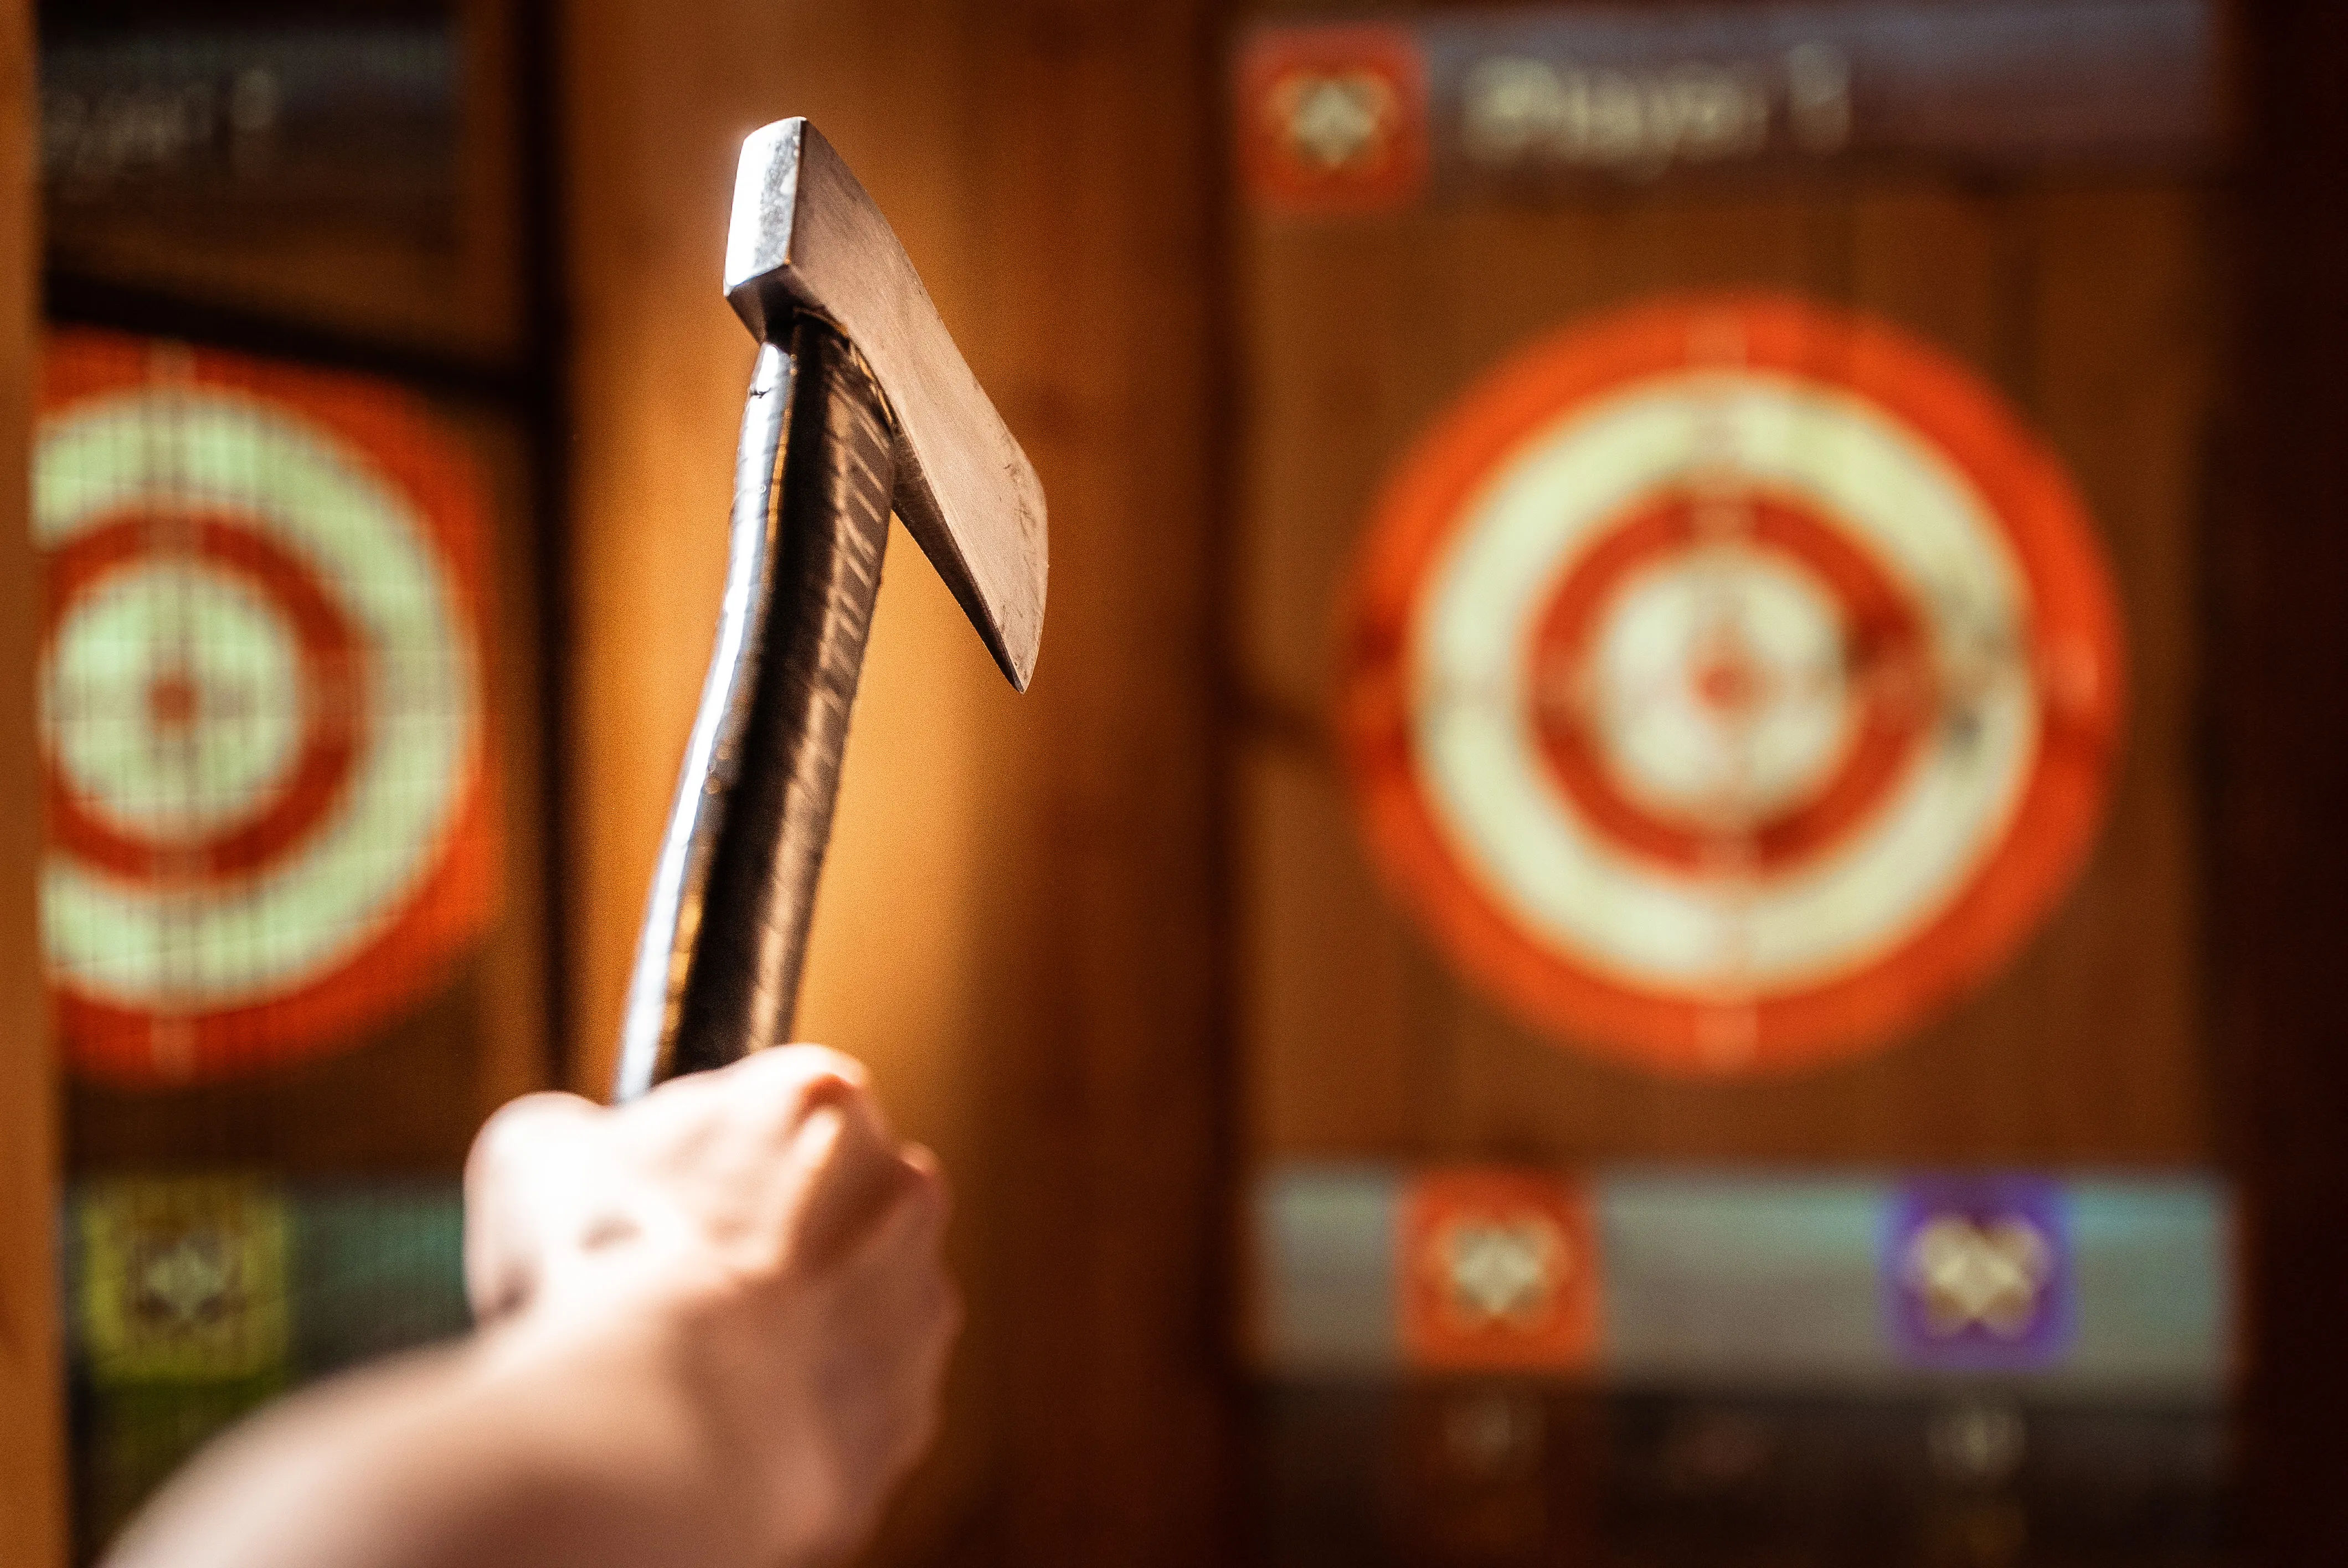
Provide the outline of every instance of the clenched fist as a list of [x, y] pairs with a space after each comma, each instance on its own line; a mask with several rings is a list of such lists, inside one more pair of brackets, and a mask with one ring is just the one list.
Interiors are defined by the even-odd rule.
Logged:
[[939, 1254], [948, 1204], [942, 1179], [927, 1151], [898, 1144], [855, 1061], [818, 1047], [764, 1051], [724, 1071], [682, 1078], [615, 1112], [568, 1095], [531, 1095], [503, 1109], [481, 1132], [467, 1173], [467, 1280], [479, 1320], [554, 1339], [630, 1320], [664, 1339], [677, 1373], [714, 1419], [712, 1462], [769, 1515], [765, 1538], [784, 1561], [823, 1561], [861, 1541], [891, 1484], [927, 1444], [960, 1306]]
[[896, 1141], [854, 1061], [815, 1047], [791, 1047], [666, 1085], [618, 1111], [564, 1095], [532, 1095], [500, 1111], [479, 1138], [467, 1173], [467, 1273], [480, 1328], [467, 1342], [324, 1384], [273, 1409], [203, 1455], [128, 1533], [115, 1568], [817, 1568], [849, 1555], [870, 1532], [887, 1492], [927, 1442], [960, 1305], [939, 1255], [948, 1199], [932, 1159]]

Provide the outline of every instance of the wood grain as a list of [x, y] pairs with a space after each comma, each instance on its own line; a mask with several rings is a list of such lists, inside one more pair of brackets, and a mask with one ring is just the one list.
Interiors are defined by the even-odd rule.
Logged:
[[[51, 1250], [57, 1186], [57, 1116], [36, 901], [41, 845], [37, 812], [0, 811], [0, 1562], [34, 1568], [63, 1562], [66, 1524], [57, 1294]], [[0, 801], [38, 800], [35, 722], [36, 589], [28, 519], [28, 456], [35, 324], [34, 75], [28, 5], [0, 5]]]

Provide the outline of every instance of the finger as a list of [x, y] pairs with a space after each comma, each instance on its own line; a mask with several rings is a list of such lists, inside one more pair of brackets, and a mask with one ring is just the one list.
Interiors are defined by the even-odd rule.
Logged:
[[851, 1268], [853, 1283], [841, 1296], [868, 1331], [879, 1403], [891, 1414], [875, 1456], [895, 1475], [912, 1466], [935, 1436], [944, 1378], [963, 1317], [960, 1294], [941, 1258], [941, 1243], [947, 1205], [942, 1186], [911, 1190], [859, 1254]]
[[899, 1473], [911, 1467], [934, 1441], [941, 1422], [946, 1376], [964, 1317], [960, 1293], [949, 1278], [942, 1278], [940, 1288], [934, 1293], [921, 1332], [912, 1341], [913, 1350], [902, 1360], [897, 1396], [906, 1414], [895, 1462]]
[[951, 1289], [951, 1280], [942, 1265], [942, 1237], [949, 1212], [943, 1181], [910, 1161], [900, 1161], [893, 1195], [841, 1261], [836, 1287], [840, 1299], [863, 1301], [858, 1315], [886, 1339], [911, 1337], [938, 1306], [940, 1291]]
[[850, 1445], [875, 1491], [886, 1491], [929, 1443], [937, 1425], [940, 1391], [961, 1314], [958, 1294], [941, 1261], [939, 1241], [945, 1207], [942, 1190], [909, 1169], [904, 1195], [823, 1287], [836, 1366], [848, 1369], [854, 1415]]
[[868, 1080], [862, 1067], [851, 1059], [819, 1047], [786, 1047], [757, 1052], [720, 1069], [689, 1074], [663, 1083], [621, 1113], [631, 1146], [663, 1164], [687, 1163], [710, 1153], [712, 1135], [723, 1134], [734, 1142], [746, 1130], [765, 1138], [764, 1158], [783, 1145], [813, 1106], [866, 1089]]
[[820, 1104], [852, 1097], [870, 1098], [871, 1085], [868, 1070], [852, 1057], [817, 1044], [793, 1044], [757, 1052], [712, 1077], [729, 1081], [729, 1091], [742, 1103], [766, 1107], [789, 1124]]
[[596, 1166], [608, 1112], [577, 1096], [549, 1092], [523, 1096], [494, 1112], [475, 1139], [465, 1166], [464, 1268], [468, 1296], [477, 1317], [486, 1321], [522, 1304], [535, 1288], [545, 1250], [565, 1227], [558, 1214], [582, 1201], [581, 1174]]
[[610, 1115], [604, 1109], [577, 1095], [556, 1091], [540, 1091], [520, 1096], [499, 1108], [484, 1122], [469, 1153], [465, 1175], [469, 1190], [479, 1181], [495, 1180], [517, 1162], [528, 1166], [537, 1151], [550, 1143], [569, 1142]]
[[810, 1117], [825, 1107], [839, 1107], [848, 1116], [838, 1154], [849, 1173], [887, 1142], [886, 1125], [871, 1098], [863, 1067], [846, 1057], [818, 1047], [786, 1047], [758, 1053], [716, 1072], [700, 1075], [690, 1098], [678, 1098], [667, 1109], [674, 1126], [652, 1132], [659, 1167], [690, 1184], [718, 1235], [735, 1235], [746, 1227], [772, 1240], [778, 1234], [778, 1222], [798, 1203], [811, 1171], [804, 1151], [794, 1160], [791, 1147]]
[[869, 1096], [856, 1095], [812, 1112], [790, 1153], [788, 1175], [776, 1186], [778, 1233], [788, 1254], [805, 1268], [823, 1269], [862, 1249], [868, 1237], [914, 1189], [925, 1190], [927, 1203], [942, 1207], [942, 1184], [902, 1159], [872, 1111]]
[[933, 1191], [933, 1194], [939, 1204], [941, 1223], [950, 1221], [953, 1207], [953, 1196], [952, 1184], [940, 1159], [929, 1146], [916, 1143], [904, 1144], [899, 1149], [899, 1157], [911, 1166]]

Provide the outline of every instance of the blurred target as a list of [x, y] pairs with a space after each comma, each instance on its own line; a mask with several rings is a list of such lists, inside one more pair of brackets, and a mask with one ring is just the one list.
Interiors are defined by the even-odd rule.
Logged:
[[430, 992], [487, 924], [492, 896], [492, 842], [485, 798], [481, 508], [470, 465], [418, 409], [388, 386], [113, 335], [64, 332], [48, 341], [35, 471], [35, 531], [47, 568], [40, 677], [50, 851], [44, 876], [44, 933], [69, 1061], [84, 1074], [138, 1085], [215, 1079], [345, 1047]]
[[1377, 857], [1455, 960], [1535, 1023], [1564, 1039], [1670, 1071], [1739, 1071], [1795, 1065], [1881, 1044], [2003, 963], [2067, 885], [2094, 835], [2117, 742], [2123, 680], [2118, 614], [2100, 548], [2068, 477], [1987, 386], [1947, 357], [1882, 323], [1787, 298], [1737, 293], [1643, 305], [1541, 343], [1474, 387], [1402, 465], [1365, 547], [1347, 629], [1343, 725], [1351, 773]]

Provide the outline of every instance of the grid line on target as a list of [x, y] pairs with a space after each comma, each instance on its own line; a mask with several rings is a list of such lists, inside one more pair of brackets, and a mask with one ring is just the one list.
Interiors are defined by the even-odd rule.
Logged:
[[487, 614], [480, 482], [456, 439], [394, 385], [125, 335], [71, 329], [46, 339], [34, 470], [34, 535], [45, 569], [40, 683], [46, 853], [42, 926], [67, 1061], [83, 1075], [137, 1087], [218, 1080], [347, 1048], [438, 989], [489, 924], [496, 876], [483, 693]]
[[1888, 323], [1782, 294], [1737, 292], [1651, 301], [1539, 342], [1474, 384], [1398, 466], [1366, 534], [1344, 610], [1339, 726], [1355, 798], [1375, 859], [1457, 966], [1549, 1035], [1653, 1070], [1709, 1075], [1794, 1068], [1881, 1047], [1996, 971], [2068, 886], [2094, 838], [2119, 739], [2125, 670], [2116, 600], [2091, 521], [2062, 466], [1986, 384], [1953, 360]]

